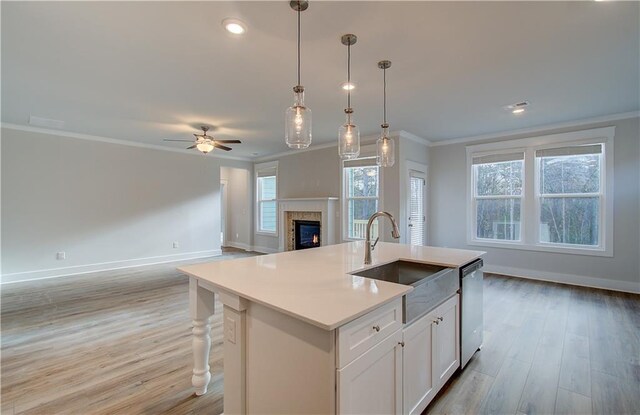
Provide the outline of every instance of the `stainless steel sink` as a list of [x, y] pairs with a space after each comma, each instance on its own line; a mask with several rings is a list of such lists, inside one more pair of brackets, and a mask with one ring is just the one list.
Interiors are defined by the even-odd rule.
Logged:
[[406, 285], [414, 286], [414, 290], [403, 297], [403, 322], [407, 324], [422, 316], [432, 310], [441, 303], [457, 292], [459, 288], [459, 279], [454, 269], [435, 265], [417, 263], [406, 261], [398, 261], [391, 263], [351, 273], [354, 275]]

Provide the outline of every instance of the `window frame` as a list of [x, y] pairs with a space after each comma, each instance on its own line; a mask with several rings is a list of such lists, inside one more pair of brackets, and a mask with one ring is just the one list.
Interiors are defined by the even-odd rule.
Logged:
[[[254, 174], [255, 198], [255, 234], [260, 235], [276, 237], [279, 233], [278, 233], [280, 217], [279, 219], [278, 196], [279, 187], [278, 180], [278, 161], [263, 163], [255, 165]], [[263, 230], [261, 220], [261, 204], [264, 202], [269, 202], [272, 201], [276, 201], [275, 231]], [[261, 199], [259, 180], [260, 177], [275, 177], [276, 184], [275, 199]], [[261, 173], [272, 171], [275, 173], [264, 176], [261, 176]]]
[[[374, 200], [377, 199], [378, 210], [383, 210], [383, 181], [384, 173], [382, 168], [378, 167], [378, 194], [377, 198], [367, 197], [359, 197], [349, 198], [347, 195], [348, 187], [346, 186], [345, 161], [340, 161], [341, 190], [342, 198], [342, 218], [341, 222], [342, 232], [342, 237], [343, 241], [359, 241], [365, 239], [353, 238], [349, 237], [348, 232], [348, 222], [349, 218], [348, 213], [348, 206], [349, 200], [362, 199]], [[376, 166], [375, 151], [375, 146], [362, 146], [360, 157], [355, 160], [364, 159], [371, 159], [372, 161], [371, 166]], [[378, 230], [379, 235], [382, 235], [382, 224], [380, 222]]]
[[[470, 217], [471, 221], [471, 229], [469, 232], [475, 242], [488, 243], [493, 244], [520, 245], [524, 244], [526, 232], [523, 219], [527, 209], [525, 205], [525, 195], [527, 186], [526, 177], [526, 148], [515, 147], [499, 150], [479, 152], [471, 154], [470, 162], [471, 178], [471, 211], [473, 212]], [[477, 195], [476, 176], [473, 162], [473, 158], [494, 155], [511, 154], [514, 153], [523, 153], [522, 190], [520, 195], [493, 195], [481, 196]], [[517, 240], [502, 240], [477, 237], [477, 201], [483, 199], [487, 200], [496, 199], [520, 199], [520, 238]]]
[[[613, 176], [614, 170], [613, 151], [615, 126], [585, 130], [476, 145], [466, 146], [467, 158], [467, 245], [584, 255], [613, 257], [613, 213], [614, 187]], [[598, 246], [553, 243], [540, 241], [540, 216], [541, 212], [539, 186], [540, 176], [539, 161], [535, 154], [537, 150], [589, 144], [602, 144], [600, 175], [600, 201]], [[521, 203], [521, 226], [520, 241], [508, 241], [476, 238], [476, 207], [474, 201], [475, 190], [474, 171], [472, 161], [474, 157], [486, 155], [516, 152], [524, 149], [523, 189]]]

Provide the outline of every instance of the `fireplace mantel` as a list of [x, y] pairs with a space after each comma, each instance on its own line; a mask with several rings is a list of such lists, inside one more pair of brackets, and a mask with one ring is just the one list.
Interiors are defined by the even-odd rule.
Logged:
[[339, 199], [335, 197], [318, 197], [316, 198], [296, 198], [278, 199], [278, 211], [280, 227], [279, 238], [279, 250], [282, 252], [288, 248], [286, 242], [288, 225], [286, 212], [319, 212], [321, 215], [321, 246], [336, 244], [338, 242], [337, 237], [338, 233], [337, 226], [339, 222]]

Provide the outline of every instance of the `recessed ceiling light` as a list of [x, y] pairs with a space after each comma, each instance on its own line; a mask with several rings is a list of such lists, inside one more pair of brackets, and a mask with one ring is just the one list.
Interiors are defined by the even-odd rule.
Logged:
[[341, 84], [341, 87], [342, 89], [347, 91], [355, 89], [355, 85], [353, 82], [349, 83], [347, 82], [345, 82]]
[[235, 35], [240, 35], [245, 33], [247, 29], [245, 24], [241, 21], [237, 19], [231, 18], [227, 18], [222, 21], [223, 27], [229, 32]]
[[504, 107], [503, 108], [507, 111], [509, 111], [513, 114], [522, 114], [525, 112], [525, 108], [531, 104], [527, 101], [523, 101], [508, 105]]

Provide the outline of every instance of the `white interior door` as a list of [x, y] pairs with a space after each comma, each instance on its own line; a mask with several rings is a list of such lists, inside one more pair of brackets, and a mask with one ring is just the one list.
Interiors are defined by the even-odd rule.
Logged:
[[426, 173], [411, 170], [409, 173], [409, 211], [408, 224], [409, 244], [414, 245], [425, 245], [426, 221], [425, 201], [426, 195]]

